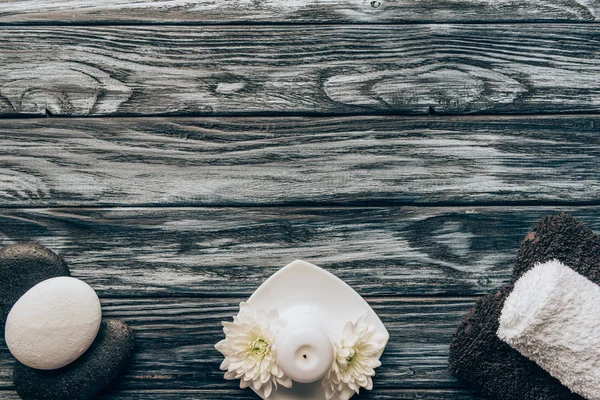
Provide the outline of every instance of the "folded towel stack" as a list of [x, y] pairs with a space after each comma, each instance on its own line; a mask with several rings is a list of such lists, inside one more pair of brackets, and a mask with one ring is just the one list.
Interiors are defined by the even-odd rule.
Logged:
[[479, 300], [460, 325], [452, 338], [449, 361], [451, 371], [487, 398], [501, 400], [583, 400], [581, 396], [573, 393], [557, 379], [534, 362], [501, 340], [497, 335], [500, 323], [499, 319], [506, 300], [512, 291], [514, 283], [522, 276], [536, 265], [556, 258], [596, 284], [600, 284], [600, 237], [568, 214], [561, 214], [542, 219], [526, 237], [518, 253], [513, 275], [513, 282], [496, 293]]

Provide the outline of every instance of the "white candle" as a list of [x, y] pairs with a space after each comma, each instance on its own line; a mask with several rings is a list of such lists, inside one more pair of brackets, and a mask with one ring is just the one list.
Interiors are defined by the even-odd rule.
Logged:
[[279, 336], [277, 340], [277, 352], [278, 362], [284, 373], [294, 381], [301, 383], [310, 383], [320, 380], [332, 366], [334, 357], [332, 344], [330, 339], [326, 332], [315, 321], [307, 320], [302, 320], [288, 324], [287, 328]]

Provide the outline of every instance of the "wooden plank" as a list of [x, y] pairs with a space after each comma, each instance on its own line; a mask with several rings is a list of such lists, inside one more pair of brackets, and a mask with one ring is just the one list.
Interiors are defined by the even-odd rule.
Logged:
[[[157, 391], [153, 390], [119, 391], [112, 391], [103, 394], [100, 398], [106, 400], [179, 400], [183, 399], [196, 400], [200, 399], [205, 400], [229, 400], [233, 399], [242, 400], [258, 400], [257, 396], [248, 390], [231, 389], [229, 390], [193, 390]], [[481, 398], [476, 396], [469, 391], [464, 389], [456, 389], [410, 389], [398, 390], [380, 389], [362, 394], [352, 399], [355, 400], [421, 400], [425, 399], [430, 400], [480, 400]], [[21, 400], [19, 396], [13, 391], [9, 390], [4, 391], [0, 390], [0, 397], [4, 400]]]
[[[196, 400], [200, 399], [205, 400], [229, 400], [233, 399], [244, 400], [257, 400], [257, 396], [247, 390], [243, 391], [235, 389], [224, 391], [127, 391], [123, 391], [107, 395], [105, 400], [168, 400], [191, 399]], [[360, 396], [353, 397], [353, 400], [421, 400], [425, 399], [430, 400], [480, 400], [482, 399], [466, 389], [453, 389], [403, 389], [397, 390], [383, 389], [379, 389], [368, 392], [361, 392]], [[6, 400], [13, 400], [12, 396]]]
[[495, 290], [510, 279], [512, 264], [521, 241], [530, 229], [541, 217], [568, 210], [594, 230], [600, 230], [600, 207], [539, 207], [533, 208], [513, 207], [447, 208], [187, 208], [45, 209], [4, 209], [0, 211], [0, 245], [18, 241], [35, 240], [64, 255], [71, 267], [73, 275], [86, 281], [104, 296], [248, 296], [271, 274], [295, 259], [303, 259], [323, 267], [345, 280], [361, 294], [371, 296], [446, 296], [481, 295]]
[[186, 22], [209, 23], [241, 23], [264, 22], [310, 23], [321, 22], [374, 22], [379, 23], [402, 22], [414, 22], [533, 21], [594, 21], [598, 15], [600, 4], [597, 0], [576, 1], [556, 0], [428, 0], [421, 1], [405, 0], [379, 0], [375, 1], [351, 0], [323, 0], [290, 1], [264, 0], [259, 2], [248, 0], [229, 2], [216, 2], [212, 0], [171, 0], [158, 2], [154, 0], [105, 0], [101, 2], [89, 0], [1, 0], [0, 5], [0, 23], [48, 22], [71, 23], [92, 22], [115, 23], [133, 22], [140, 23], [177, 23]]
[[[134, 327], [136, 338], [136, 351], [132, 365], [119, 384], [119, 388], [128, 390], [151, 389], [233, 390], [239, 386], [239, 382], [225, 381], [219, 367], [222, 357], [213, 347], [223, 336], [221, 321], [231, 319], [237, 312], [240, 299], [193, 299], [152, 298], [148, 299], [103, 299], [103, 313], [105, 317], [122, 318]], [[461, 387], [456, 379], [448, 372], [447, 360], [451, 336], [460, 321], [474, 303], [474, 299], [438, 299], [434, 298], [412, 299], [381, 298], [368, 300], [386, 326], [390, 334], [390, 341], [382, 358], [382, 366], [376, 371], [375, 388], [442, 388]], [[13, 361], [4, 346], [0, 343], [0, 387], [10, 388]]]
[[383, 25], [291, 26], [246, 26], [182, 27], [176, 26], [2, 27], [0, 34], [0, 114], [45, 114], [47, 109], [53, 115], [183, 114], [276, 113], [390, 113], [427, 114], [430, 110], [451, 114], [497, 113], [599, 112], [600, 108], [600, 57], [597, 50], [600, 27], [595, 24], [444, 25]]
[[600, 116], [553, 117], [374, 117], [309, 118], [183, 118], [49, 119], [0, 120], [0, 204], [5, 206], [158, 205], [224, 205], [371, 204], [401, 205], [420, 204], [513, 204], [517, 202], [557, 202], [581, 204], [600, 200]]

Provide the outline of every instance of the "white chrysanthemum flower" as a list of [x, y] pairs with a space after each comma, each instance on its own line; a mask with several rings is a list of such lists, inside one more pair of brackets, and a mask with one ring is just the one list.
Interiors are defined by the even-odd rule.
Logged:
[[274, 389], [280, 384], [289, 388], [293, 382], [286, 376], [278, 365], [275, 342], [276, 336], [280, 328], [278, 310], [253, 310], [247, 303], [243, 302], [240, 305], [240, 310], [233, 322], [223, 322], [226, 338], [215, 345], [215, 348], [225, 356], [220, 368], [226, 370], [225, 379], [231, 380], [240, 379], [240, 387], [245, 388], [250, 386], [260, 395], [265, 398], [269, 397]]
[[374, 368], [380, 367], [379, 354], [385, 346], [385, 338], [377, 334], [374, 328], [365, 323], [365, 316], [363, 315], [354, 322], [350, 321], [346, 323], [340, 338], [332, 337], [335, 355], [334, 363], [322, 382], [327, 400], [349, 400], [362, 387], [369, 391], [373, 388], [372, 378], [375, 374]]

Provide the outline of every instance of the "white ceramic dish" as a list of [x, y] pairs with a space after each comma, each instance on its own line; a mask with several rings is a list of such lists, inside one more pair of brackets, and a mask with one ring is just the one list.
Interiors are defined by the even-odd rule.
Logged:
[[[352, 321], [365, 313], [367, 323], [373, 327], [385, 340], [386, 345], [389, 338], [389, 334], [380, 319], [364, 299], [347, 284], [332, 274], [308, 262], [297, 260], [286, 266], [273, 275], [259, 287], [247, 301], [255, 309], [279, 309], [280, 316], [288, 318], [291, 322], [312, 324], [317, 322], [318, 326], [335, 335], [340, 335], [346, 322]], [[291, 389], [279, 386], [277, 390], [269, 396], [269, 400], [326, 400], [324, 391], [320, 380], [313, 383], [294, 383]]]

